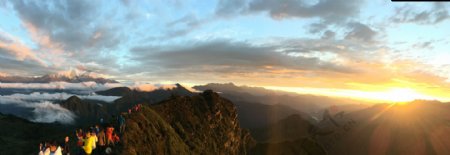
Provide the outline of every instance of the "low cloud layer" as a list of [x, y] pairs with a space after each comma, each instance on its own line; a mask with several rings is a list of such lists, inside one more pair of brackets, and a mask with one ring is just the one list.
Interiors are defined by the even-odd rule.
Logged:
[[77, 116], [70, 111], [64, 108], [57, 104], [56, 104], [46, 101], [43, 102], [37, 103], [29, 105], [27, 106], [35, 109], [32, 112], [34, 113], [34, 118], [30, 121], [48, 123], [58, 122], [64, 124], [73, 124], [76, 117]]
[[55, 104], [49, 101], [38, 101], [33, 102], [27, 101], [17, 98], [7, 97], [1, 96], [0, 102], [2, 109], [0, 112], [5, 113], [11, 114], [23, 117], [31, 121], [36, 122], [49, 123], [58, 122], [64, 124], [71, 124], [75, 122], [76, 115], [70, 111], [62, 107], [58, 104]]
[[[72, 124], [77, 116], [70, 111], [53, 102], [60, 102], [76, 94], [60, 93], [49, 93], [33, 92], [35, 93], [26, 94], [0, 95], [0, 102], [2, 110], [0, 112], [7, 113], [23, 117], [31, 121], [36, 122], [50, 123], [54, 122], [58, 122], [64, 124]], [[112, 102], [121, 97], [112, 96], [90, 95], [76, 95], [82, 99], [96, 100], [106, 102]]]
[[4, 95], [0, 95], [0, 100], [5, 99], [17, 99], [27, 101], [36, 101], [51, 100], [55, 101], [56, 100], [65, 100], [72, 96], [76, 95], [77, 96], [82, 99], [98, 100], [101, 101], [108, 102], [112, 102], [120, 97], [112, 96], [92, 95], [80, 95], [64, 93], [49, 93], [33, 92], [35, 93], [27, 94], [22, 94]]

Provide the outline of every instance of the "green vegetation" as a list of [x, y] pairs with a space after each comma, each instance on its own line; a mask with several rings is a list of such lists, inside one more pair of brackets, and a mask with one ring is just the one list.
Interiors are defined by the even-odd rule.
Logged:
[[143, 106], [141, 111], [130, 115], [127, 120], [127, 129], [123, 136], [123, 150], [122, 154], [212, 154], [247, 154], [247, 150], [254, 145], [254, 141], [247, 130], [241, 129], [237, 120], [237, 116], [236, 109], [231, 102], [210, 91], [207, 91], [202, 94], [190, 97], [186, 96], [181, 97], [173, 96], [167, 100], [152, 106]]

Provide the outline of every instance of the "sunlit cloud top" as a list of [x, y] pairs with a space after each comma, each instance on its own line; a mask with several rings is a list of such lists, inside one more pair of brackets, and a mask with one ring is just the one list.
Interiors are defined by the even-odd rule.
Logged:
[[448, 50], [450, 31], [449, 3], [396, 3], [388, 1], [350, 0], [318, 0], [314, 1], [300, 0], [221, 0], [203, 1], [197, 0], [103, 1], [68, 0], [50, 1], [13, 0], [0, 2], [0, 75], [33, 76], [66, 71], [80, 66], [119, 81], [172, 82], [199, 84], [214, 82], [233, 82], [239, 84], [268, 87], [305, 93], [373, 99], [386, 93], [392, 95], [405, 93], [410, 96], [401, 100], [420, 98], [446, 100], [450, 99], [449, 82], [450, 75]]

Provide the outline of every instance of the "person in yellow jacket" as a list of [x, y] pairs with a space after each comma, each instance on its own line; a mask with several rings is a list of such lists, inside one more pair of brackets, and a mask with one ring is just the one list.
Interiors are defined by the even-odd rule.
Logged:
[[92, 154], [93, 149], [94, 149], [93, 147], [95, 143], [95, 137], [90, 135], [92, 134], [89, 131], [87, 134], [86, 132], [86, 137], [83, 148], [86, 154], [88, 155]]

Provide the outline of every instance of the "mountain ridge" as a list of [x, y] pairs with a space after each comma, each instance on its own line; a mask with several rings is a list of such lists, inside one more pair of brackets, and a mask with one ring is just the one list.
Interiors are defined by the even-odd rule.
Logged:
[[[254, 145], [254, 141], [249, 132], [241, 128], [237, 119], [236, 109], [230, 101], [219, 96], [218, 94], [211, 91], [207, 91], [193, 96], [175, 96], [156, 104], [143, 107], [142, 112], [133, 113], [127, 123], [128, 128], [124, 135], [124, 154], [136, 154], [136, 152], [147, 154], [165, 154], [169, 153], [184, 154], [246, 154], [250, 147]], [[147, 127], [154, 132], [149, 132], [140, 130], [141, 127]], [[166, 136], [163, 140], [159, 135]], [[156, 145], [148, 146], [148, 143]], [[157, 131], [158, 126], [162, 129]], [[141, 144], [144, 146], [135, 145], [133, 144]], [[156, 125], [151, 123], [155, 121]]]
[[41, 76], [30, 77], [26, 76], [11, 76], [7, 75], [3, 76], [0, 76], [0, 82], [5, 83], [40, 83], [61, 82], [76, 83], [85, 82], [89, 82], [91, 81], [102, 84], [111, 83], [119, 83], [118, 81], [101, 77], [97, 77], [88, 74], [76, 75], [71, 76], [62, 74], [58, 74], [54, 73], [56, 74], [48, 74]]

